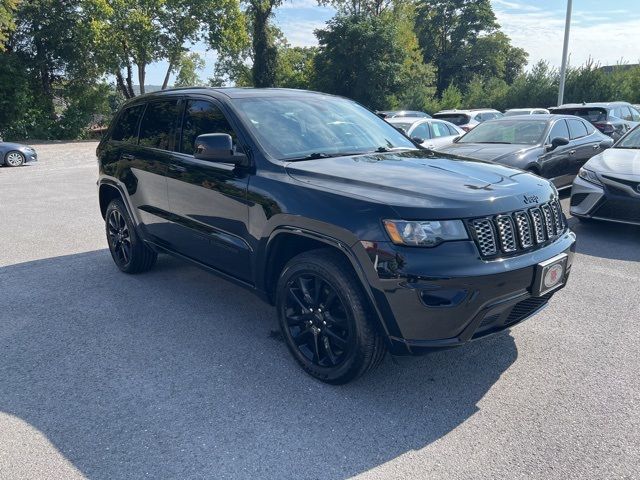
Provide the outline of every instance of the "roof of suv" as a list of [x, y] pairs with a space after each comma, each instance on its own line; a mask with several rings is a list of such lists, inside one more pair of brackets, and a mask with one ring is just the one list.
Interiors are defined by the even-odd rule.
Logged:
[[453, 114], [455, 113], [466, 114], [482, 112], [489, 112], [502, 113], [497, 110], [489, 108], [479, 108], [477, 109], [455, 109], [443, 110], [436, 113], [437, 114]]
[[550, 107], [550, 109], [556, 109], [579, 108], [605, 108], [619, 106], [629, 106], [631, 103], [620, 101], [614, 102], [601, 102], [579, 103], [570, 103], [561, 105], [557, 107]]
[[217, 93], [232, 98], [261, 97], [268, 97], [276, 95], [281, 96], [319, 95], [330, 96], [334, 96], [329, 94], [304, 90], [281, 88], [265, 88], [221, 87], [214, 88], [212, 87], [185, 87], [181, 88], [174, 88], [153, 92], [135, 98], [150, 98], [160, 96], [167, 96], [177, 94]]

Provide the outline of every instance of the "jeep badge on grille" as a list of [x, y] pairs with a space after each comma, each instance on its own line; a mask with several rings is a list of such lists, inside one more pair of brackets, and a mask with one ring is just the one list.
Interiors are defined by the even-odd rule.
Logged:
[[539, 200], [537, 195], [523, 195], [524, 199], [524, 204], [528, 205], [531, 204], [537, 204]]

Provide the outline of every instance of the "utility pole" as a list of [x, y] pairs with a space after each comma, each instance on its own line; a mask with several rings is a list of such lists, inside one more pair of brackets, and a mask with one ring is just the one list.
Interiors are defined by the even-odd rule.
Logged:
[[568, 47], [569, 40], [570, 28], [572, 9], [572, 0], [567, 0], [567, 7], [565, 27], [562, 60], [560, 75], [560, 81], [558, 99], [558, 106], [562, 105], [564, 100], [564, 95], [566, 72], [567, 65]]

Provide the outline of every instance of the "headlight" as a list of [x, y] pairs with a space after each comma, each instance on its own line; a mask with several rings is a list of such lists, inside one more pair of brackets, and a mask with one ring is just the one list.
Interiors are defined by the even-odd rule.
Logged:
[[596, 173], [590, 170], [583, 168], [582, 167], [579, 171], [578, 176], [584, 180], [597, 185], [602, 186], [603, 186], [602, 182], [598, 179], [598, 177]]
[[434, 221], [414, 221], [392, 220], [384, 220], [384, 226], [393, 243], [401, 245], [432, 247], [438, 245], [444, 241], [469, 239], [466, 230], [462, 221], [458, 220]]

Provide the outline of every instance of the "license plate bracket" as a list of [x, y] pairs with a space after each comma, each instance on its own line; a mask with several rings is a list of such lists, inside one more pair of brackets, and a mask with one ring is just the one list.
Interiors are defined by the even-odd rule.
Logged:
[[532, 288], [532, 296], [541, 296], [546, 294], [563, 286], [565, 282], [568, 256], [565, 252], [550, 259], [540, 263], [536, 267], [535, 276]]

